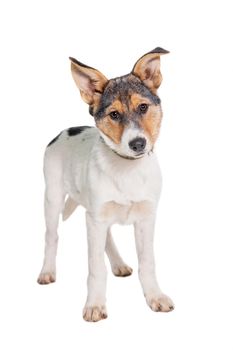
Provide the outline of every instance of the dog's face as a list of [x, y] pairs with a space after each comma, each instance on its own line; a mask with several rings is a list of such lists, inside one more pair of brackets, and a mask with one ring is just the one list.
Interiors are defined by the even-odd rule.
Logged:
[[73, 77], [80, 91], [83, 100], [89, 104], [90, 108], [90, 114], [94, 116], [96, 124], [106, 144], [114, 151], [123, 157], [133, 159], [141, 158], [152, 150], [159, 133], [162, 116], [161, 104], [157, 92], [162, 80], [162, 76], [160, 70], [160, 56], [169, 52], [160, 48], [156, 48], [139, 59], [136, 63], [131, 73], [125, 76], [109, 80], [101, 73], [95, 69], [82, 64], [71, 57], [71, 68]]

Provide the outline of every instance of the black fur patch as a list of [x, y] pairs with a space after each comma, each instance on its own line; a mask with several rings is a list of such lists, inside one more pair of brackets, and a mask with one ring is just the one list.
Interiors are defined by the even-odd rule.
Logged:
[[84, 64], [72, 57], [69, 57], [70, 60], [74, 63], [84, 68], [86, 68], [96, 70], [95, 68], [88, 66]]
[[93, 106], [89, 106], [89, 112], [92, 117], [94, 115]]
[[153, 50], [145, 54], [141, 57], [140, 58], [135, 64], [133, 68], [134, 71], [134, 68], [138, 62], [139, 61], [144, 57], [149, 54], [157, 53], [160, 54], [166, 54], [170, 53], [170, 52], [160, 47], [158, 47], [154, 49]]
[[158, 47], [149, 52], [150, 53], [155, 53], [166, 54], [170, 52], [160, 47]]
[[51, 141], [50, 142], [47, 146], [48, 147], [52, 145], [52, 144], [56, 142], [61, 134], [60, 132], [55, 138]]
[[82, 126], [78, 127], [72, 127], [67, 130], [69, 136], [73, 136], [77, 135], [81, 133], [88, 128], [92, 128], [89, 126]]

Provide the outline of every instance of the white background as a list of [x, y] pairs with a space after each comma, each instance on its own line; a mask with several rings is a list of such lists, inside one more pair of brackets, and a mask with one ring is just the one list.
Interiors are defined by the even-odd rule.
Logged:
[[[129, 349], [140, 348], [166, 350], [175, 349], [183, 350], [233, 349], [232, 330], [233, 303], [232, 262], [232, 239], [233, 169], [232, 164], [233, 142], [232, 83], [233, 79], [232, 20], [231, 1], [148, 1], [11, 1], [1, 1], [0, 24], [1, 145], [1, 215], [0, 252], [1, 284], [0, 313], [1, 349], [102, 349]], [[146, 306], [137, 277], [137, 265], [132, 228], [115, 226], [114, 235], [124, 258], [135, 270], [131, 277], [123, 279], [112, 277], [109, 266], [107, 300], [109, 318], [94, 325], [82, 321], [82, 310], [86, 295], [87, 258], [84, 211], [80, 209], [65, 223], [60, 226], [60, 242], [58, 254], [58, 274], [56, 284], [41, 287], [36, 281], [42, 262], [44, 242], [43, 199], [44, 189], [42, 167], [43, 154], [46, 144], [64, 128], [79, 125], [93, 125], [93, 121], [72, 80], [68, 56], [74, 56], [79, 60], [102, 71], [108, 77], [114, 77], [128, 73], [137, 59], [157, 46], [170, 50], [172, 54], [162, 57], [163, 84], [160, 90], [164, 113], [163, 125], [157, 149], [164, 180], [156, 228], [155, 246], [158, 276], [162, 288], [175, 302], [176, 310], [168, 314], [154, 313]]]

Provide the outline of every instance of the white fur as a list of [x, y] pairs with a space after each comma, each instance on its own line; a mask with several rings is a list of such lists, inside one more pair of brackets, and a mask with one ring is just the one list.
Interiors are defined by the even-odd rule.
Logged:
[[[69, 137], [67, 131], [63, 131], [58, 140], [48, 147], [45, 153], [44, 168], [46, 188], [45, 195], [46, 241], [44, 263], [38, 281], [43, 284], [55, 281], [56, 272], [56, 257], [58, 238], [57, 231], [59, 216], [64, 208], [65, 196], [69, 196], [65, 211], [64, 218], [68, 217], [78, 204], [86, 207], [86, 217], [88, 241], [89, 262], [88, 293], [86, 304], [84, 310], [84, 318], [89, 321], [97, 321], [107, 316], [105, 304], [106, 276], [106, 269], [104, 261], [104, 253], [105, 249], [109, 258], [113, 272], [117, 275], [129, 275], [133, 270], [125, 264], [119, 254], [111, 236], [110, 228], [113, 223], [128, 224], [134, 224], [136, 244], [139, 264], [139, 276], [147, 303], [155, 311], [169, 311], [173, 306], [172, 301], [162, 293], [156, 281], [153, 251], [153, 238], [155, 215], [161, 188], [161, 176], [159, 166], [155, 154], [150, 152], [152, 144], [147, 143], [147, 154], [139, 159], [131, 160], [122, 158], [111, 150], [112, 144], [107, 140], [109, 147], [101, 139], [99, 130], [95, 128], [90, 128], [77, 135]], [[121, 144], [117, 150], [121, 154], [133, 155], [126, 152], [126, 146], [131, 138], [142, 135], [136, 130], [129, 129], [124, 132]]]

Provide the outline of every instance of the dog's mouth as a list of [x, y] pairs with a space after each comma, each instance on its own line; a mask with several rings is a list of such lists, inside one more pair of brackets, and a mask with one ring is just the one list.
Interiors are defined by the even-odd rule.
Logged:
[[146, 154], [150, 154], [149, 153], [143, 152], [137, 154], [133, 156], [130, 156], [122, 154], [111, 148], [112, 151], [120, 157], [126, 159], [130, 160], [134, 160], [143, 158]]
[[143, 158], [144, 156], [149, 155], [153, 152], [153, 147], [152, 149], [148, 151], [145, 150], [137, 153], [137, 152], [129, 154], [125, 154], [120, 152], [120, 151], [113, 148], [105, 142], [104, 138], [101, 136], [100, 135], [100, 139], [102, 142], [104, 144], [115, 154], [121, 158], [129, 160], [135, 160]]
[[135, 158], [141, 158], [147, 153], [145, 152], [139, 152], [141, 153], [137, 153], [135, 156]]

